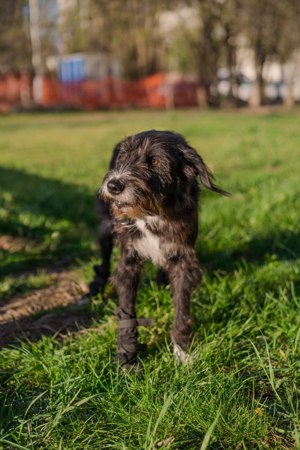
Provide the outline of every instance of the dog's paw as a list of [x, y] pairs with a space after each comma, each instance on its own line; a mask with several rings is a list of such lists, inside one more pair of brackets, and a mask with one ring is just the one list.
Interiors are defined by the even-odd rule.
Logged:
[[176, 363], [180, 364], [181, 363], [185, 365], [192, 366], [193, 364], [193, 359], [191, 354], [184, 350], [178, 344], [174, 343], [173, 344], [173, 353]]
[[189, 356], [187, 352], [182, 349], [178, 344], [174, 343], [173, 352], [174, 357], [177, 362], [185, 363]]

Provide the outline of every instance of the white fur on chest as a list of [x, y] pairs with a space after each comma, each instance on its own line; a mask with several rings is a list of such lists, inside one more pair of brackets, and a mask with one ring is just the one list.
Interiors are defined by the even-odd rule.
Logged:
[[[137, 219], [135, 223], [136, 227], [141, 231], [142, 237], [136, 240], [134, 244], [135, 249], [142, 257], [146, 259], [150, 259], [153, 263], [159, 265], [163, 265], [165, 261], [165, 256], [163, 251], [162, 244], [158, 236], [154, 234], [149, 230], [147, 229], [146, 224], [146, 220], [142, 219]], [[148, 221], [152, 220], [153, 221], [158, 219], [154, 217], [150, 217]]]

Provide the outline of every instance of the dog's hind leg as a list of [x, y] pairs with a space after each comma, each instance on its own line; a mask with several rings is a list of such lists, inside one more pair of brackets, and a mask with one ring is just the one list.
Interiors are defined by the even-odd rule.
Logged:
[[175, 261], [173, 261], [169, 264], [168, 271], [171, 286], [174, 308], [174, 318], [171, 335], [174, 347], [174, 354], [175, 358], [183, 362], [187, 359], [188, 354], [187, 353], [192, 341], [192, 321], [190, 315], [190, 297], [193, 289], [200, 280], [201, 276], [201, 270], [197, 258], [195, 254], [190, 254], [189, 257], [182, 257]]
[[113, 245], [113, 228], [112, 217], [110, 211], [109, 204], [105, 202], [101, 199], [97, 199], [97, 210], [99, 217], [99, 236], [98, 240], [99, 244], [101, 257], [102, 261], [100, 265], [94, 266], [94, 272], [95, 272], [93, 280], [89, 286], [89, 293], [92, 297], [99, 293], [103, 294], [106, 285], [110, 274], [110, 261]]

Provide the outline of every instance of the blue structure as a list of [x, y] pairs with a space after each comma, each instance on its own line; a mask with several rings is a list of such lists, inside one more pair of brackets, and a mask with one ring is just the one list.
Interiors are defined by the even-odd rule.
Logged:
[[71, 56], [62, 57], [59, 62], [58, 69], [58, 78], [62, 83], [77, 82], [83, 81], [85, 78], [85, 57], [82, 55], [69, 55]]

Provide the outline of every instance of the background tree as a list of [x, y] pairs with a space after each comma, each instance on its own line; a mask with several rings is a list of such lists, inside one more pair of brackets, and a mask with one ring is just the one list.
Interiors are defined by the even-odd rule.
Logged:
[[237, 73], [236, 69], [237, 61], [236, 62], [238, 45], [237, 41], [242, 31], [240, 16], [242, 7], [241, 0], [224, 0], [222, 3], [221, 20], [223, 35], [222, 43], [223, 61], [224, 66], [228, 69], [229, 77], [229, 87], [228, 100], [235, 103], [237, 99], [236, 97]]
[[[168, 53], [171, 57], [173, 67], [177, 66], [179, 70], [196, 74], [201, 94], [201, 103], [204, 102], [209, 105], [214, 105], [218, 103], [217, 88], [217, 73], [221, 63], [223, 31], [221, 18], [222, 6], [219, 0], [187, 0], [184, 2], [174, 2], [173, 7], [174, 11], [177, 11], [179, 19], [176, 27], [171, 32], [171, 36], [166, 36], [169, 41], [168, 49]], [[190, 10], [186, 15], [181, 13], [183, 7]]]
[[82, 25], [79, 20], [73, 21], [74, 10], [70, 10], [69, 15], [65, 21], [64, 27], [69, 30], [73, 28], [73, 32], [65, 35], [65, 46], [68, 51], [85, 51], [93, 53], [102, 52], [109, 57], [118, 57], [121, 63], [124, 77], [128, 79], [136, 79], [156, 72], [163, 67], [163, 59], [162, 44], [158, 30], [159, 22], [159, 12], [171, 2], [155, 0], [128, 0], [124, 2], [117, 0], [90, 0], [88, 4], [87, 18], [88, 24], [84, 33], [82, 33]]
[[283, 2], [280, 0], [250, 0], [244, 2], [242, 11], [241, 20], [244, 32], [248, 39], [249, 45], [253, 49], [255, 62], [256, 76], [256, 82], [258, 94], [258, 103], [262, 105], [266, 102], [265, 93], [265, 87], [264, 68], [267, 61], [271, 61], [286, 62], [291, 56], [293, 51], [300, 45], [299, 24], [299, 10], [300, 6], [298, 0], [286, 0]]
[[204, 88], [206, 103], [209, 105], [217, 104], [218, 100], [216, 94], [217, 74], [219, 67], [221, 51], [221, 41], [222, 35], [221, 16], [222, 4], [217, 0], [198, 0], [197, 4], [200, 24], [198, 38], [198, 44], [196, 48], [197, 54], [198, 78], [200, 86]]
[[0, 0], [0, 67], [3, 70], [17, 71], [31, 68], [31, 49], [29, 29], [27, 1], [23, 0]]

